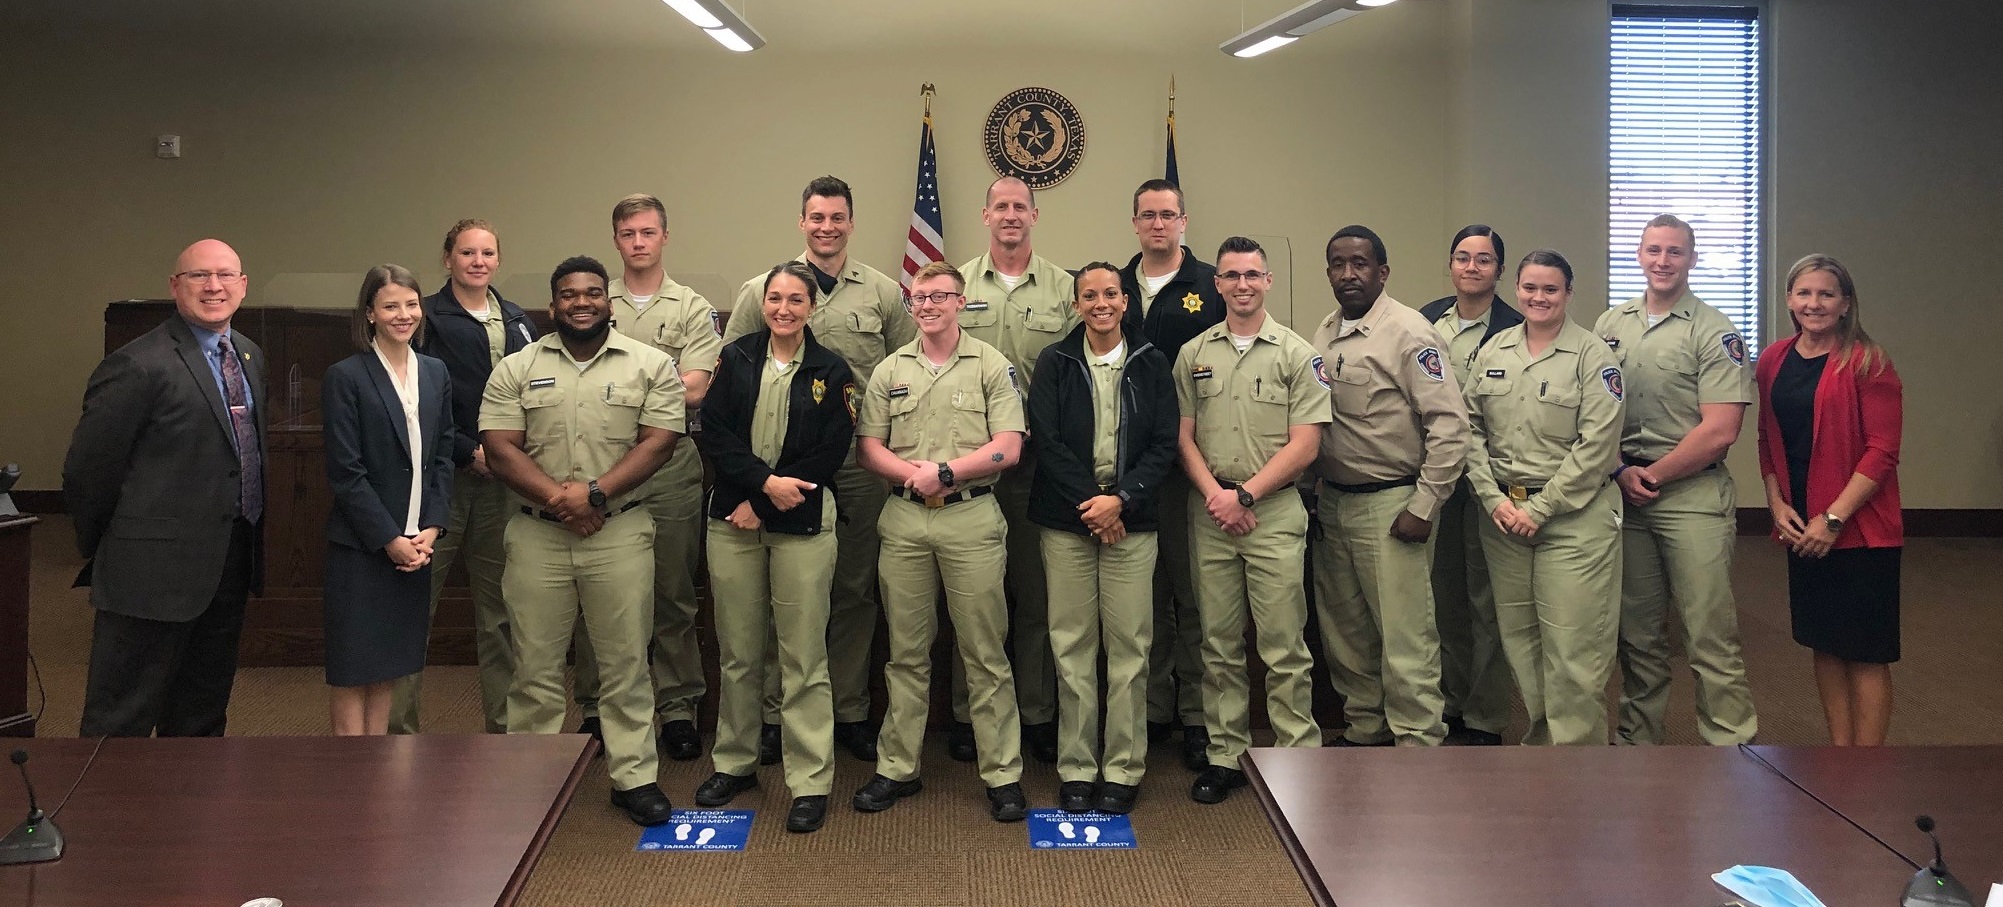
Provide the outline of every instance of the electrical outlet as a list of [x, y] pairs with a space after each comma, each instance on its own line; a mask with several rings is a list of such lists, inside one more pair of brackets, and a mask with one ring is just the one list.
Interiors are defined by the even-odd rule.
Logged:
[[171, 160], [180, 159], [182, 152], [182, 136], [173, 134], [162, 134], [156, 137], [155, 148], [155, 153], [158, 158]]

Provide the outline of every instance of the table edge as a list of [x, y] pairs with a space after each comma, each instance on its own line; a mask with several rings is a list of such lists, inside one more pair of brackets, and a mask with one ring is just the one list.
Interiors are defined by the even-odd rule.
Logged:
[[518, 901], [525, 890], [528, 879], [539, 861], [582, 780], [598, 752], [599, 746], [595, 739], [587, 737], [566, 779], [503, 889], [496, 903], [497, 907], [511, 907]]
[[1338, 907], [1275, 798], [1262, 774], [1252, 752], [1248, 751], [1241, 757], [1241, 763], [1261, 807], [1279, 838], [1283, 849], [1295, 868], [1316, 907]]

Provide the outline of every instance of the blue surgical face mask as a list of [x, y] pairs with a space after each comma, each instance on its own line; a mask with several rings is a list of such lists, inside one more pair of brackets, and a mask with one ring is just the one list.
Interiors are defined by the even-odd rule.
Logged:
[[1712, 875], [1714, 881], [1755, 907], [1826, 907], [1821, 901], [1787, 871], [1767, 867], [1739, 865]]

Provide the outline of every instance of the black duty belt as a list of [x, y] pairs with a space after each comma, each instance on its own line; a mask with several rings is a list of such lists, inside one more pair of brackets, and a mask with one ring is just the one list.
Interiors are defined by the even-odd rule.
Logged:
[[1498, 482], [1498, 488], [1513, 502], [1522, 503], [1544, 491], [1544, 486], [1529, 487]]
[[[1654, 465], [1658, 460], [1630, 456], [1623, 454], [1620, 458], [1623, 463], [1628, 466], [1645, 468]], [[1696, 472], [1702, 472], [1714, 470], [1720, 468], [1720, 463], [1714, 462], [1701, 468]]]
[[[543, 520], [560, 524], [564, 522], [562, 517], [554, 513], [523, 505], [519, 507], [520, 512], [526, 515], [531, 515]], [[642, 501], [637, 499], [628, 502], [615, 511], [607, 512], [602, 515], [608, 517], [625, 513], [641, 505]]]
[[988, 495], [993, 492], [993, 485], [983, 485], [941, 496], [926, 496], [903, 488], [899, 495], [913, 502], [922, 504], [928, 508], [935, 509]]
[[1369, 494], [1398, 488], [1415, 486], [1418, 480], [1417, 475], [1390, 480], [1353, 484], [1346, 484], [1323, 480], [1323, 484], [1337, 491], [1352, 494]]

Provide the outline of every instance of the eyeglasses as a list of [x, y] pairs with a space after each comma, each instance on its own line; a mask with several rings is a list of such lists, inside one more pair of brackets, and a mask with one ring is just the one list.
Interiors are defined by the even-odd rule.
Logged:
[[1152, 211], [1143, 211], [1133, 217], [1136, 222], [1169, 224], [1176, 222], [1184, 216], [1181, 212], [1167, 211], [1160, 212]]
[[235, 282], [245, 276], [244, 272], [233, 270], [194, 270], [177, 273], [174, 277], [196, 284], [206, 284], [213, 278], [226, 284]]
[[1457, 252], [1452, 254], [1451, 259], [1452, 263], [1459, 266], [1465, 266], [1471, 262], [1482, 268], [1494, 267], [1499, 260], [1493, 255], [1485, 253], [1472, 256], [1464, 252]]
[[952, 304], [955, 300], [964, 298], [964, 293], [942, 291], [928, 294], [913, 294], [908, 298], [912, 306], [922, 305], [930, 303], [944, 306]]
[[1221, 272], [1216, 275], [1218, 280], [1229, 283], [1241, 281], [1256, 281], [1271, 276], [1272, 272], [1266, 271], [1251, 270], [1242, 272], [1238, 271]]

